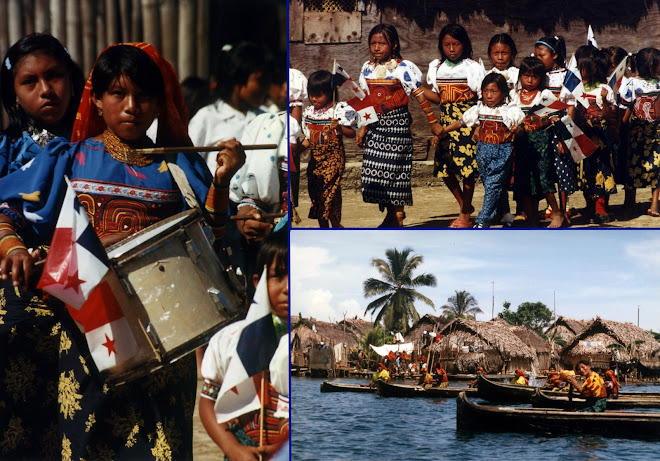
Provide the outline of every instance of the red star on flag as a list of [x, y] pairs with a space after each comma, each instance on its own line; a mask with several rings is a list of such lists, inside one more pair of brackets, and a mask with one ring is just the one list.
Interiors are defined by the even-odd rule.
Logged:
[[105, 334], [106, 342], [101, 344], [104, 346], [108, 349], [108, 356], [110, 356], [113, 352], [116, 356], [117, 352], [115, 348], [115, 340], [110, 339], [107, 334]]
[[368, 114], [368, 113], [364, 115], [365, 120], [370, 120], [371, 116], [371, 114]]
[[64, 285], [64, 289], [73, 288], [78, 294], [80, 291], [79, 286], [85, 281], [78, 277], [78, 272], [76, 269], [73, 274], [69, 274]]

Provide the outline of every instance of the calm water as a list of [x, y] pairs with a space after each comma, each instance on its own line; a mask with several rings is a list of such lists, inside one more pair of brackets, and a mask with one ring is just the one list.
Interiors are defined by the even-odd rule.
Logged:
[[[596, 436], [555, 436], [508, 433], [456, 433], [456, 403], [454, 399], [383, 398], [373, 394], [341, 393], [320, 393], [322, 379], [292, 378], [291, 385], [292, 406], [291, 415], [292, 459], [296, 461], [315, 460], [386, 460], [499, 459], [536, 460], [647, 460], [660, 459], [660, 442], [654, 442], [607, 438]], [[636, 391], [660, 391], [660, 386], [627, 387], [623, 390]], [[353, 379], [336, 379], [335, 381], [346, 383], [362, 383], [366, 381]]]

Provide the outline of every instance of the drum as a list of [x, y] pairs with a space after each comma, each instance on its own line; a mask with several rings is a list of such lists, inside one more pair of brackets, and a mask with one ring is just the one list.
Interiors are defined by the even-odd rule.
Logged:
[[212, 335], [224, 326], [242, 317], [245, 309], [225, 270], [212, 247], [213, 235], [202, 219], [199, 211], [190, 210], [171, 217], [145, 229], [107, 249], [108, 255], [119, 281], [114, 290], [118, 292], [124, 314], [129, 321], [136, 340], [138, 353], [127, 363], [109, 370], [107, 381], [117, 384], [140, 377], [176, 360], [186, 354], [207, 343]]

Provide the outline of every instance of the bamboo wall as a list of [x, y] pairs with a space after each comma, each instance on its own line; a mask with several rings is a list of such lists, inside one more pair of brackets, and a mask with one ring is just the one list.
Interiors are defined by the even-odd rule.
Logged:
[[[501, 0], [467, 0], [452, 3], [435, 0], [420, 0], [405, 2], [394, 0], [379, 0], [365, 1], [366, 7], [362, 15], [360, 42], [309, 44], [303, 42], [305, 23], [302, 0], [290, 0], [289, 10], [290, 65], [307, 75], [319, 69], [331, 70], [335, 58], [353, 78], [357, 80], [362, 64], [370, 58], [367, 41], [370, 30], [379, 23], [389, 23], [396, 27], [400, 37], [402, 57], [415, 63], [426, 77], [429, 62], [439, 57], [438, 36], [441, 29], [451, 21], [458, 22], [466, 28], [472, 42], [475, 60], [482, 58], [487, 69], [493, 67], [487, 55], [487, 47], [491, 37], [498, 33], [509, 33], [519, 49], [516, 63], [533, 52], [535, 41], [542, 36], [559, 34], [565, 38], [569, 57], [577, 47], [586, 43], [587, 27], [593, 25], [599, 47], [618, 45], [630, 52], [635, 52], [644, 47], [660, 47], [660, 10], [656, 2], [641, 3], [633, 0], [629, 8], [614, 0], [603, 0], [599, 2], [575, 1], [570, 6], [577, 8], [575, 14], [569, 15], [570, 7], [557, 7], [558, 1], [534, 2], [508, 2]], [[433, 153], [427, 154], [427, 140], [431, 135], [426, 118], [415, 100], [408, 103], [413, 117], [414, 160], [432, 159]], [[360, 160], [362, 153], [350, 139], [345, 142], [348, 160]], [[340, 89], [340, 99], [345, 100], [351, 96]]]

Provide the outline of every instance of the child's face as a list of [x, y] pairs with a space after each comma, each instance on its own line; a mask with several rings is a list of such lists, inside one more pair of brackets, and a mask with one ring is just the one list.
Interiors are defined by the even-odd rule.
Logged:
[[532, 72], [528, 71], [521, 75], [520, 80], [523, 89], [530, 91], [536, 90], [540, 86], [541, 78]]
[[456, 61], [460, 59], [463, 54], [463, 43], [448, 34], [443, 37], [442, 43], [443, 51], [445, 55], [448, 59], [452, 61]]
[[157, 98], [148, 96], [129, 79], [123, 75], [111, 82], [106, 91], [101, 95], [100, 99], [93, 95], [92, 99], [97, 108], [101, 111], [108, 130], [124, 141], [136, 141], [145, 136], [147, 130], [157, 116], [160, 108], [160, 104]]
[[369, 45], [371, 54], [377, 62], [387, 61], [392, 58], [393, 51], [391, 46], [385, 36], [381, 33], [375, 33], [371, 38]]
[[329, 95], [322, 93], [318, 93], [320, 94], [309, 95], [309, 99], [313, 107], [318, 110], [326, 106], [330, 100], [330, 99]]
[[267, 277], [268, 275], [267, 284], [269, 298], [273, 312], [281, 319], [288, 321], [289, 311], [288, 282], [288, 273], [278, 266], [278, 261], [274, 260], [268, 268]]
[[484, 87], [482, 91], [483, 100], [485, 104], [489, 107], [494, 107], [500, 104], [504, 99], [506, 95], [502, 93], [502, 92], [495, 82], [491, 82]]
[[263, 72], [254, 72], [249, 75], [246, 83], [239, 86], [239, 91], [238, 95], [240, 100], [246, 105], [252, 108], [257, 108], [264, 103], [269, 86], [263, 82]]
[[542, 61], [545, 67], [546, 71], [548, 71], [554, 68], [555, 64], [558, 54], [554, 52], [544, 45], [535, 45], [535, 56]]
[[512, 54], [511, 49], [508, 45], [501, 43], [496, 43], [491, 47], [490, 58], [494, 65], [497, 69], [502, 71], [507, 69], [511, 64], [512, 58]]
[[25, 113], [35, 120], [49, 126], [55, 126], [61, 121], [65, 114], [71, 101], [72, 87], [68, 72], [56, 59], [42, 52], [36, 52], [22, 57], [15, 66], [14, 75], [14, 88], [18, 105], [22, 107]]

